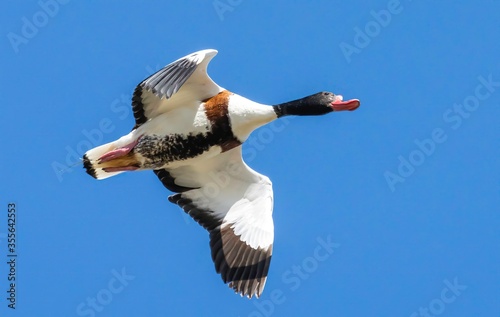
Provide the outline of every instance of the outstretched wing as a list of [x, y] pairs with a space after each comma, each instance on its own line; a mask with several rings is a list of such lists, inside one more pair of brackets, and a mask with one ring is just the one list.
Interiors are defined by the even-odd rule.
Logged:
[[250, 169], [243, 161], [241, 157], [241, 146], [221, 154], [215, 158], [198, 166], [182, 167], [168, 171], [160, 170], [156, 172], [163, 184], [169, 189], [180, 192], [169, 197], [170, 201], [177, 204], [201, 225], [209, 231], [211, 252], [217, 273], [221, 274], [222, 279], [237, 293], [250, 298], [255, 295], [259, 297], [264, 289], [271, 259], [274, 236], [274, 227], [272, 218], [273, 200], [272, 184], [268, 178]]
[[207, 73], [207, 66], [210, 61], [218, 52], [210, 49], [196, 52], [179, 59], [161, 69], [141, 82], [135, 89], [132, 99], [132, 107], [136, 123], [135, 128], [143, 124], [149, 119], [166, 112], [176, 107], [183, 106], [190, 106], [197, 107], [201, 101], [213, 96], [224, 89], [213, 82]]

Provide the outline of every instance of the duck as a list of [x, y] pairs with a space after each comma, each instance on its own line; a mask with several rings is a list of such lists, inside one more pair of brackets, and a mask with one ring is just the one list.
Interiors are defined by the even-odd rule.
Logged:
[[135, 123], [131, 132], [116, 140], [88, 150], [83, 157], [83, 166], [87, 173], [95, 179], [102, 180], [125, 172], [152, 170], [166, 189], [173, 192], [167, 199], [181, 208], [209, 233], [211, 255], [216, 271], [234, 292], [248, 298], [261, 297], [267, 280], [273, 249], [274, 236], [272, 183], [268, 177], [251, 169], [242, 159], [242, 145], [254, 130], [284, 116], [316, 116], [341, 111], [353, 111], [361, 105], [358, 99], [344, 101], [342, 96], [329, 92], [319, 92], [300, 99], [273, 105], [259, 103], [229, 91], [215, 83], [207, 73], [208, 64], [218, 52], [213, 49], [206, 49], [185, 56], [167, 65], [138, 84], [133, 92], [132, 107]]

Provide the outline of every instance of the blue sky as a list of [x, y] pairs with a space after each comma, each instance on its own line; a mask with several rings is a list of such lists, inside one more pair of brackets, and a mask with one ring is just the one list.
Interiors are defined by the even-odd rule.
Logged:
[[[0, 4], [1, 125], [3, 149], [0, 153], [0, 258], [0, 316], [8, 316], [376, 316], [499, 316], [500, 248], [499, 184], [500, 48], [499, 1], [485, 1], [304, 1], [297, 4], [286, 1], [127, 1], [91, 2], [44, 0]], [[99, 182], [86, 175], [78, 159], [91, 146], [109, 142], [129, 132], [134, 123], [129, 100], [136, 84], [162, 66], [188, 53], [207, 48], [220, 50], [208, 71], [219, 85], [258, 102], [273, 104], [291, 100], [325, 90], [362, 100], [360, 109], [317, 117], [292, 118], [257, 130], [243, 149], [249, 166], [272, 179], [274, 186], [275, 247], [266, 288], [260, 301], [235, 296], [215, 272], [208, 247], [208, 234], [167, 199], [169, 193], [151, 172], [128, 173]], [[9, 202], [16, 205], [16, 310], [8, 308], [7, 218]]]

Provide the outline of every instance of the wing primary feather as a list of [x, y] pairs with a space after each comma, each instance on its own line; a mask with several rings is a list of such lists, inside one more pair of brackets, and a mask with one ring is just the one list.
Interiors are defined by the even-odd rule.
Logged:
[[180, 82], [184, 83], [186, 78], [190, 76], [189, 71], [189, 69], [179, 69], [176, 73], [172, 74], [172, 76], [169, 81], [168, 85], [165, 86], [162, 92], [164, 95], [169, 96], [168, 98], [177, 92], [180, 87]]
[[138, 85], [134, 91], [134, 93], [132, 99], [132, 108], [136, 124], [134, 128], [146, 122], [147, 118], [145, 117], [144, 106], [142, 100], [142, 89], [143, 89], [141, 85]]
[[156, 93], [158, 84], [161, 80], [165, 78], [168, 74], [169, 73], [173, 71], [173, 68], [169, 66], [166, 66], [142, 82], [141, 85], [148, 90], [150, 90], [154, 93]]
[[215, 263], [216, 267], [219, 266], [220, 262], [221, 261], [223, 256], [222, 245], [222, 239], [220, 239], [220, 235], [215, 235], [215, 237], [211, 237], [210, 242], [211, 251], [212, 259]]
[[[220, 274], [223, 282], [228, 284], [235, 292], [250, 298], [254, 296], [260, 297], [265, 285], [272, 255], [273, 244], [272, 201], [272, 185], [268, 178], [250, 169], [241, 159], [241, 146], [222, 153], [217, 156], [216, 161], [204, 162], [202, 169], [195, 166], [185, 169], [184, 167], [170, 171], [154, 171], [165, 187], [178, 192], [169, 197], [169, 201], [178, 205], [197, 222], [209, 231], [211, 254], [216, 272]], [[207, 173], [221, 169], [228, 164], [241, 164], [243, 172], [229, 178], [228, 190], [221, 190], [217, 196], [207, 198], [205, 194]], [[195, 179], [200, 188], [190, 188], [177, 185], [172, 174], [187, 181]], [[178, 79], [173, 78], [178, 82], [183, 75], [177, 72]]]
[[243, 253], [239, 253], [235, 263], [231, 267], [228, 277], [229, 280], [232, 281], [240, 280], [246, 269], [245, 265], [249, 255], [250, 251], [249, 249], [244, 247], [240, 247], [243, 251]]
[[169, 96], [166, 94], [166, 90], [171, 86], [174, 81], [173, 79], [180, 73], [184, 70], [176, 67], [171, 67], [171, 68], [167, 70], [157, 82], [154, 86], [156, 90], [158, 95], [162, 97]]
[[226, 261], [232, 266], [238, 254], [239, 248], [237, 241], [239, 237], [233, 236], [231, 240], [226, 243], [228, 247], [224, 247], [225, 251], [224, 250]]
[[180, 186], [175, 183], [175, 178], [173, 178], [169, 172], [165, 169], [160, 169], [158, 170], [154, 170], [154, 172], [159, 179], [166, 188], [173, 192], [180, 193], [191, 190], [196, 188]]
[[152, 92], [160, 98], [169, 98], [176, 93], [192, 74], [195, 71], [198, 64], [197, 61], [190, 61], [187, 57], [178, 61], [172, 63], [166, 66], [142, 81], [139, 85]]
[[214, 212], [196, 207], [193, 203], [189, 198], [184, 198], [181, 193], [180, 193], [169, 196], [169, 201], [173, 203], [178, 205], [198, 223], [210, 232], [215, 229], [221, 224], [221, 220], [214, 214]]
[[[223, 90], [219, 86], [212, 81], [206, 72], [206, 67], [209, 61], [217, 52], [213, 50], [207, 50], [190, 54], [171, 63], [165, 66], [139, 83], [136, 87], [132, 100], [132, 108], [136, 122], [133, 129], [136, 129], [150, 119], [160, 114], [165, 113], [176, 107], [186, 106], [184, 102], [186, 98], [191, 98], [192, 105], [197, 106], [196, 102], [213, 95]], [[197, 69], [199, 65], [203, 65], [203, 70], [200, 70], [198, 75], [194, 78], [192, 82], [197, 88], [192, 90], [186, 89], [184, 96], [178, 100], [168, 100], [173, 96], [180, 91], [183, 86], [192, 76]], [[207, 63], [202, 64], [206, 57]], [[145, 90], [149, 94], [144, 94]]]

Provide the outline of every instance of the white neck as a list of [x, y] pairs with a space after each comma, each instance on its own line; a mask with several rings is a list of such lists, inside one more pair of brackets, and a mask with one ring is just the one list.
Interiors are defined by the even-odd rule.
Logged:
[[277, 119], [277, 116], [272, 106], [257, 103], [236, 94], [232, 94], [229, 99], [228, 107], [229, 117], [233, 133], [239, 140], [243, 142], [247, 139], [251, 132], [259, 127]]

